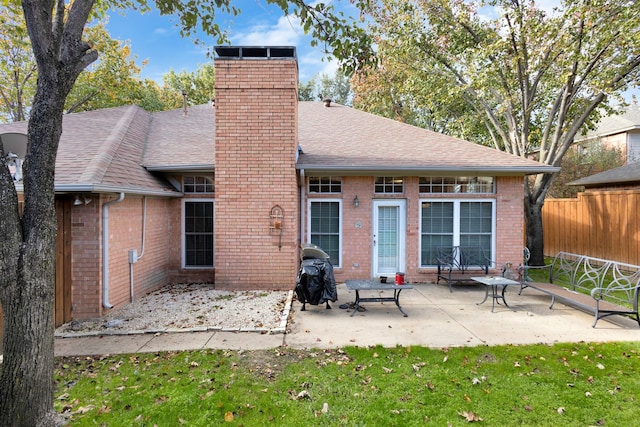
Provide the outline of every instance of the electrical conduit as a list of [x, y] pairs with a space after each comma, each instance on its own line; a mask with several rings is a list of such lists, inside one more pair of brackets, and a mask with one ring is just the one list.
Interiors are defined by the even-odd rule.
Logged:
[[134, 271], [133, 264], [143, 257], [145, 249], [146, 222], [147, 199], [145, 195], [143, 198], [143, 213], [142, 224], [141, 249], [140, 254], [135, 256], [135, 259], [129, 259], [130, 273], [130, 302], [133, 303], [134, 301]]
[[113, 305], [109, 303], [109, 229], [108, 214], [110, 205], [118, 203], [123, 201], [125, 197], [125, 193], [121, 192], [117, 199], [104, 203], [102, 207], [102, 230], [103, 234], [102, 243], [102, 262], [103, 266], [102, 279], [102, 293], [103, 299], [102, 303], [103, 307], [109, 309], [113, 308]]

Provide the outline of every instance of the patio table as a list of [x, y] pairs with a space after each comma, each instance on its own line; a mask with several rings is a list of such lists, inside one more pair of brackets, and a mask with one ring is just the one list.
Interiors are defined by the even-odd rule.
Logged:
[[[506, 289], [509, 285], [520, 285], [520, 282], [505, 278], [501, 276], [484, 276], [480, 277], [471, 277], [471, 279], [485, 286], [485, 296], [483, 300], [476, 305], [483, 304], [489, 296], [489, 290], [491, 287], [492, 307], [492, 313], [494, 310], [496, 299], [501, 299], [506, 307], [510, 308], [504, 296]], [[498, 293], [497, 287], [502, 285], [502, 292]]]
[[[352, 316], [357, 312], [361, 302], [393, 302], [404, 316], [405, 317], [409, 317], [403, 310], [399, 303], [399, 297], [402, 290], [407, 289], [412, 289], [413, 287], [408, 284], [382, 283], [376, 279], [369, 279], [367, 280], [346, 280], [345, 283], [348, 289], [355, 291], [356, 297], [354, 309], [351, 315]], [[383, 297], [384, 296], [372, 297], [360, 297], [360, 291], [386, 291], [389, 290], [393, 290], [393, 296]]]

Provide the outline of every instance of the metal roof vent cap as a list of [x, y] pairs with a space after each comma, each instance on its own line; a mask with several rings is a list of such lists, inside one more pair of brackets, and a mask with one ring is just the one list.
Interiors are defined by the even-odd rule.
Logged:
[[324, 106], [326, 107], [330, 107], [331, 105], [332, 100], [328, 98], [324, 98], [326, 99], [323, 99]]

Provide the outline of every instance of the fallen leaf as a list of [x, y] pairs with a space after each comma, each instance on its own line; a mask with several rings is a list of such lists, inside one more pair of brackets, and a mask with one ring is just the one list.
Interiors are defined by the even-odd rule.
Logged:
[[469, 411], [467, 411], [458, 414], [461, 416], [468, 422], [475, 422], [482, 421], [482, 419], [478, 415], [473, 412]]
[[89, 405], [87, 406], [79, 407], [75, 412], [75, 414], [85, 414], [90, 411], [94, 409], [96, 407], [93, 405]]
[[234, 420], [234, 413], [229, 411], [224, 414], [224, 421], [227, 422], [233, 422]]
[[307, 390], [302, 390], [304, 391], [299, 392], [296, 397], [295, 400], [301, 400], [299, 399], [309, 398], [310, 400], [310, 396]]

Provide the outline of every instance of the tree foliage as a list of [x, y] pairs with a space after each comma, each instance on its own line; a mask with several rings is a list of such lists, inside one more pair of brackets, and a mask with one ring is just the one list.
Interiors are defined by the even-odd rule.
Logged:
[[[380, 65], [360, 74], [359, 83], [355, 86], [357, 105], [396, 115], [416, 123], [429, 122], [434, 129], [439, 128], [525, 158], [533, 150], [539, 151], [539, 160], [547, 165], [560, 166], [563, 157], [580, 131], [613, 103], [621, 101], [620, 92], [640, 82], [640, 6], [632, 0], [565, 0], [553, 11], [541, 10], [534, 1], [500, 0], [483, 1], [461, 0], [382, 0], [378, 2], [363, 0], [360, 5], [370, 18], [370, 27], [379, 48]], [[541, 210], [552, 178], [552, 174], [542, 174], [525, 183], [525, 215], [527, 226], [527, 243], [532, 251], [532, 263], [539, 264], [543, 259]]]
[[28, 106], [35, 92], [35, 82], [37, 77], [35, 61], [31, 53], [30, 43], [21, 9], [16, 4], [8, 4], [0, 9], [0, 53], [1, 57], [0, 66], [0, 122], [12, 122], [25, 120], [28, 115]]
[[353, 95], [351, 91], [349, 78], [342, 71], [338, 70], [333, 76], [324, 73], [315, 75], [306, 83], [300, 84], [299, 91], [299, 99], [305, 101], [330, 99], [334, 102], [344, 105], [351, 106]]
[[547, 197], [558, 198], [569, 198], [576, 197], [577, 193], [584, 190], [584, 187], [576, 186], [568, 186], [566, 184], [576, 180], [624, 165], [625, 162], [622, 150], [618, 147], [612, 146], [605, 144], [600, 139], [595, 139], [579, 145], [575, 145], [567, 151], [561, 162], [561, 171], [554, 175]]
[[130, 104], [139, 104], [137, 97], [143, 84], [140, 78], [140, 69], [135, 62], [135, 57], [131, 58], [130, 43], [112, 39], [102, 23], [97, 24], [86, 28], [84, 35], [85, 39], [99, 55], [97, 61], [87, 67], [79, 76], [73, 88], [66, 101], [65, 108], [66, 112], [88, 111]]
[[[83, 38], [99, 55], [99, 59], [81, 73], [65, 103], [65, 112], [85, 111], [129, 104], [143, 105], [148, 97], [147, 90], [154, 94], [153, 82], [140, 80], [140, 69], [132, 58], [129, 44], [111, 38], [101, 21], [86, 28]], [[22, 10], [10, 3], [6, 8], [0, 9], [0, 18], [3, 22], [0, 41], [4, 58], [0, 67], [0, 95], [2, 99], [0, 110], [0, 121], [20, 121], [28, 119], [31, 105], [35, 92], [38, 73], [30, 43]], [[150, 112], [165, 108], [150, 104]]]
[[164, 91], [174, 99], [178, 99], [182, 106], [182, 93], [186, 96], [187, 101], [189, 105], [198, 105], [207, 103], [214, 99], [214, 93], [215, 71], [212, 63], [198, 65], [197, 71], [191, 73], [184, 70], [177, 73], [172, 69], [167, 74], [163, 75]]

